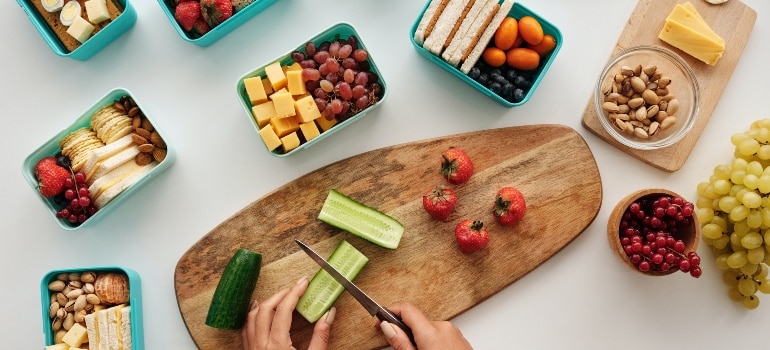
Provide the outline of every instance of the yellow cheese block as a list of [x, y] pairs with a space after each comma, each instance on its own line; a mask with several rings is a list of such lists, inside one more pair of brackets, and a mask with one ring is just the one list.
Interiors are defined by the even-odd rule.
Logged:
[[315, 121], [321, 129], [324, 132], [328, 130], [332, 127], [337, 123], [337, 119], [328, 120], [324, 117], [322, 117], [314, 119]]
[[682, 6], [699, 19], [705, 23], [705, 21], [700, 14], [695, 8], [690, 1], [688, 1], [683, 4], [684, 5]]
[[259, 133], [265, 144], [270, 151], [272, 151], [281, 146], [281, 141], [271, 126], [268, 125], [260, 129]]
[[269, 123], [277, 135], [279, 137], [283, 137], [299, 129], [299, 124], [296, 117], [285, 117], [281, 118], [277, 117], [271, 119]]
[[677, 4], [667, 18], [667, 20], [673, 20], [697, 32], [719, 44], [724, 46], [724, 39], [717, 35], [699, 15], [696, 15], [681, 5]]
[[262, 78], [262, 83], [265, 91], [267, 95], [274, 93], [274, 91], [269, 79], [265, 78]]
[[286, 72], [295, 70], [301, 71], [302, 69], [301, 65], [297, 62], [293, 62], [291, 65], [285, 66], [284, 65], [285, 69]]
[[271, 118], [277, 117], [277, 116], [273, 101], [268, 101], [263, 103], [256, 105], [252, 107], [252, 113], [259, 127], [261, 128], [268, 124]]
[[88, 341], [87, 334], [87, 329], [80, 324], [76, 322], [67, 332], [62, 339], [64, 343], [70, 346], [76, 348], [82, 344]]
[[296, 148], [300, 145], [300, 141], [298, 136], [296, 132], [293, 132], [285, 136], [280, 139], [284, 153], [288, 152]]
[[268, 97], [263, 85], [261, 77], [257, 76], [258, 77], [253, 77], [244, 79], [244, 85], [248, 96], [252, 105], [255, 105], [267, 101]]
[[278, 117], [282, 117], [293, 116], [297, 114], [294, 108], [294, 100], [291, 94], [287, 90], [284, 90], [273, 93], [269, 98], [273, 101], [275, 110]]
[[287, 82], [288, 91], [293, 95], [302, 95], [307, 93], [307, 92], [304, 80], [302, 78], [302, 70], [290, 70], [286, 72]]
[[725, 46], [701, 34], [673, 19], [667, 19], [664, 25], [658, 36], [663, 41], [710, 65], [715, 65], [724, 52]]
[[321, 116], [320, 110], [319, 110], [315, 101], [312, 96], [308, 95], [297, 99], [294, 102], [294, 107], [297, 116], [300, 122], [303, 123], [311, 121], [316, 119]]
[[275, 62], [265, 67], [265, 72], [271, 84], [273, 90], [276, 91], [286, 86], [287, 83], [285, 74], [279, 62]]
[[317, 126], [316, 125], [313, 121], [308, 121], [310, 122], [305, 122], [300, 124], [300, 129], [302, 133], [302, 135], [306, 141], [309, 141], [316, 137], [320, 135], [320, 131], [319, 131]]
[[56, 344], [47, 346], [46, 345], [45, 350], [69, 350], [70, 348], [70, 346], [65, 343], [59, 343], [61, 344]]

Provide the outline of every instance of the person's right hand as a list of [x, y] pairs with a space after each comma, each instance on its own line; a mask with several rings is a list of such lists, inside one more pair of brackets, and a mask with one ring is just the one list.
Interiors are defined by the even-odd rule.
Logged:
[[[389, 310], [400, 317], [405, 324], [412, 330], [417, 347], [421, 350], [427, 350], [438, 349], [442, 350], [451, 349], [472, 349], [471, 345], [464, 337], [458, 328], [448, 321], [434, 321], [428, 320], [424, 314], [411, 303], [402, 303], [390, 307]], [[412, 350], [416, 349], [404, 331], [395, 325], [382, 320], [380, 327], [389, 343], [394, 350]]]

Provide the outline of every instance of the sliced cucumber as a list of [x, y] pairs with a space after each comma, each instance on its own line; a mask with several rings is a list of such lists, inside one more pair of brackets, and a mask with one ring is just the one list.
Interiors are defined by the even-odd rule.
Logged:
[[363, 205], [333, 189], [329, 193], [323, 205], [319, 214], [318, 219], [331, 225], [344, 230], [378, 245], [389, 249], [393, 249], [397, 248], [404, 231], [403, 225], [393, 218], [370, 207]]
[[[333, 304], [342, 293], [345, 288], [335, 280], [329, 273], [320, 268], [308, 284], [308, 288], [300, 298], [295, 309], [311, 323], [315, 323], [324, 313], [330, 309]], [[352, 281], [367, 263], [369, 259], [347, 241], [343, 240], [336, 248], [328, 260], [329, 264], [333, 266], [343, 275]]]
[[245, 249], [239, 249], [232, 257], [225, 269], [215, 290], [208, 312], [205, 324], [214, 328], [227, 329], [237, 329], [243, 327], [247, 314], [251, 296], [255, 288], [261, 268], [261, 254]]

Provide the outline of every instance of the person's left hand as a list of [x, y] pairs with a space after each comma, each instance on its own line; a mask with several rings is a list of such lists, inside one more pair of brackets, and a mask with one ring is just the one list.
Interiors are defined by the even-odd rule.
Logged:
[[[242, 330], [244, 350], [273, 350], [296, 349], [292, 344], [290, 333], [293, 312], [301, 295], [306, 291], [309, 282], [307, 277], [303, 277], [292, 287], [281, 290], [263, 302], [252, 301], [245, 325]], [[308, 350], [326, 350], [328, 343], [332, 324], [337, 309], [333, 307], [316, 322], [310, 342]]]

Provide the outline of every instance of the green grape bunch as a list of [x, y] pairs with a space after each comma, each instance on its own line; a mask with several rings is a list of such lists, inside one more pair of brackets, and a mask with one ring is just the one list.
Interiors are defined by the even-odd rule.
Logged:
[[754, 121], [747, 131], [732, 135], [730, 140], [735, 148], [734, 158], [730, 164], [720, 164], [715, 167], [707, 182], [702, 182], [697, 185], [696, 215], [700, 223], [703, 242], [711, 248], [715, 254], [717, 267], [723, 271], [723, 280], [729, 287], [729, 295], [732, 300], [740, 302], [748, 309], [756, 309], [759, 305], [758, 292], [765, 294], [770, 293], [770, 280], [768, 280], [768, 264], [770, 264], [770, 118]]

